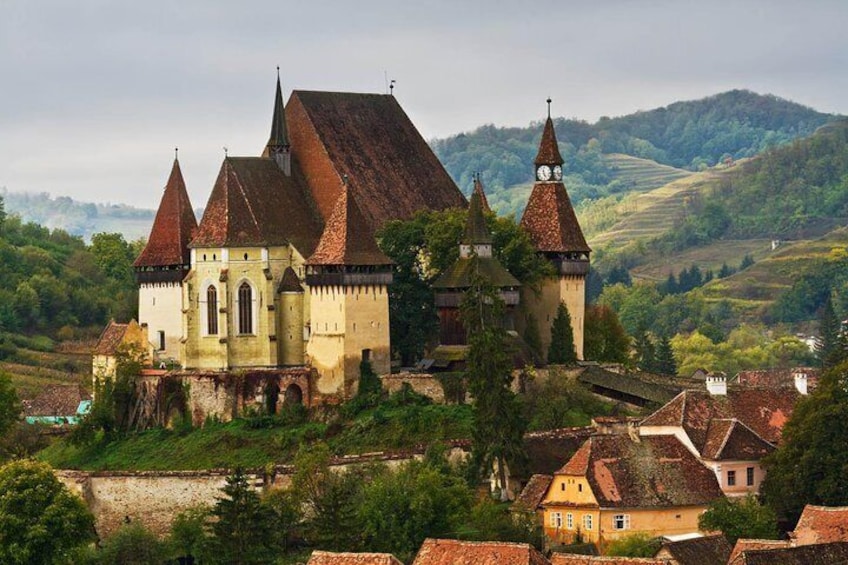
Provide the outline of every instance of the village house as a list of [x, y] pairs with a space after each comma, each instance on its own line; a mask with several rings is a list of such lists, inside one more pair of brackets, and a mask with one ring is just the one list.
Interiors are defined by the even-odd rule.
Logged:
[[542, 554], [529, 544], [522, 543], [461, 541], [450, 539], [426, 539], [420, 548], [414, 560], [412, 565], [466, 565], [550, 565], [550, 563]]
[[77, 424], [91, 409], [91, 397], [80, 385], [74, 384], [67, 385], [46, 385], [34, 399], [22, 401], [25, 421], [29, 424], [42, 424], [59, 426]]
[[101, 334], [93, 350], [92, 367], [92, 373], [95, 379], [110, 378], [115, 378], [118, 359], [121, 352], [143, 354], [149, 362], [153, 349], [148, 339], [147, 326], [140, 325], [134, 319], [127, 323], [117, 323], [112, 319]]
[[555, 473], [541, 504], [545, 536], [549, 544], [554, 545], [582, 542], [593, 543], [603, 549], [610, 541], [638, 532], [656, 536], [698, 532], [698, 518], [711, 502], [723, 495], [714, 475], [672, 434], [643, 437], [633, 434], [597, 435], [589, 438], [567, 463]]
[[403, 565], [397, 558], [390, 554], [382, 553], [366, 553], [338, 552], [316, 551], [312, 553], [306, 565]]
[[800, 395], [793, 388], [771, 388], [727, 387], [723, 377], [707, 377], [707, 390], [686, 390], [641, 422], [638, 433], [642, 436], [673, 434], [696, 457], [714, 473], [724, 493], [731, 497], [758, 492], [765, 473], [759, 461], [775, 449], [780, 440], [783, 426], [789, 418]]

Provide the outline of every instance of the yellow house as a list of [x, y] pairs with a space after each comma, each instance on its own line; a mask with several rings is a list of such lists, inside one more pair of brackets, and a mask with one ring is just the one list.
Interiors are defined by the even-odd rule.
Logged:
[[98, 379], [115, 377], [117, 365], [117, 358], [121, 347], [132, 347], [145, 354], [148, 361], [151, 359], [152, 347], [148, 340], [146, 326], [140, 326], [133, 318], [129, 323], [121, 324], [112, 320], [102, 332], [93, 351], [92, 374], [96, 385]]
[[698, 532], [698, 518], [710, 502], [723, 495], [714, 474], [700, 463], [674, 436], [640, 437], [634, 434], [618, 435], [600, 435], [589, 438], [566, 464], [556, 472], [541, 503], [544, 531], [549, 544], [565, 544], [579, 541], [597, 544], [602, 552], [609, 541], [638, 532], [658, 536]]

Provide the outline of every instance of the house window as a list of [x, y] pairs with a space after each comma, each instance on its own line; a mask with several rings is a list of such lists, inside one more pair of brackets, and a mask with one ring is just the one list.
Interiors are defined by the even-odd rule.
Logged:
[[630, 529], [630, 516], [625, 514], [613, 515], [613, 528], [616, 530], [625, 530]]
[[591, 515], [584, 515], [583, 519], [583, 523], [584, 529], [588, 531], [593, 529], [593, 516]]
[[562, 526], [562, 512], [552, 512], [550, 516], [550, 527], [560, 529]]
[[574, 529], [574, 525], [573, 514], [571, 513], [567, 513], [566, 516], [566, 527], [569, 531]]
[[578, 484], [578, 491], [581, 492], [583, 491], [583, 487], [582, 483], [580, 484]]
[[157, 333], [158, 335], [158, 339], [159, 345], [158, 349], [161, 351], [165, 349], [165, 332], [161, 330], [160, 329]]
[[561, 491], [565, 491], [566, 489], [566, 485], [563, 481], [563, 483], [561, 483]]
[[247, 282], [243, 282], [239, 287], [238, 292], [239, 310], [239, 334], [253, 334], [252, 313], [252, 288]]
[[206, 307], [207, 309], [207, 335], [218, 335], [218, 320], [217, 291], [215, 285], [210, 285], [207, 289], [206, 295], [207, 301]]
[[746, 470], [746, 482], [747, 486], [753, 486], [754, 484], [754, 467], [748, 467]]
[[727, 486], [735, 486], [736, 484], [736, 474], [735, 470], [730, 470], [728, 471], [727, 472]]

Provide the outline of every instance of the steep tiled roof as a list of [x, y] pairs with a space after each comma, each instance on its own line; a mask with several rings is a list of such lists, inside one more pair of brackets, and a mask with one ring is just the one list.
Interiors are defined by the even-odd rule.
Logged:
[[74, 416], [81, 401], [91, 399], [90, 395], [79, 385], [48, 385], [33, 399], [27, 403], [24, 416]]
[[705, 459], [720, 460], [758, 460], [772, 452], [775, 448], [742, 423], [735, 419], [717, 419], [710, 420], [704, 445], [700, 453]]
[[460, 258], [433, 283], [433, 288], [442, 289], [466, 289], [470, 287], [474, 274], [478, 274], [489, 283], [498, 288], [520, 287], [521, 283], [510, 273], [506, 270], [496, 258], [492, 257], [472, 257]]
[[383, 553], [358, 553], [346, 552], [338, 553], [315, 550], [312, 553], [306, 565], [403, 565], [400, 561], [391, 554]]
[[555, 165], [562, 165], [564, 162], [559, 151], [556, 136], [552, 119], [549, 116], [545, 123], [541, 140], [538, 152], [534, 162], [537, 166], [542, 164]]
[[304, 256], [309, 256], [315, 248], [321, 233], [321, 220], [311, 203], [302, 174], [297, 166], [293, 163], [291, 176], [284, 175], [273, 159], [254, 157], [228, 157], [223, 162], [196, 235], [191, 244], [192, 247], [217, 247], [279, 245], [290, 243]]
[[492, 244], [492, 237], [486, 224], [483, 212], [483, 198], [486, 197], [476, 190], [472, 194], [470, 200], [466, 225], [462, 240], [463, 244], [471, 245], [478, 244]]
[[719, 534], [672, 542], [664, 542], [656, 556], [673, 558], [676, 565], [726, 565], [732, 549], [724, 535]]
[[702, 464], [672, 435], [643, 436], [636, 443], [627, 435], [592, 436], [557, 474], [585, 476], [600, 507], [605, 508], [618, 507], [641, 508], [704, 505], [723, 495], [714, 474]]
[[308, 259], [307, 264], [316, 265], [390, 265], [391, 261], [378, 247], [372, 231], [366, 222], [354, 197], [346, 187], [340, 195], [335, 208], [326, 225], [314, 254]]
[[702, 453], [707, 441], [707, 436], [712, 419], [737, 419], [764, 440], [775, 445], [779, 442], [784, 424], [791, 415], [795, 404], [800, 395], [795, 389], [785, 388], [774, 389], [729, 387], [726, 395], [711, 395], [706, 391], [686, 390], [641, 422], [641, 426], [682, 426], [698, 451]]
[[528, 233], [536, 249], [542, 252], [574, 252], [587, 253], [591, 251], [585, 239], [564, 186], [562, 182], [538, 182], [534, 186], [521, 220], [521, 225]]
[[511, 508], [513, 510], [525, 512], [534, 512], [540, 505], [552, 481], [553, 477], [550, 475], [534, 474], [531, 478], [520, 494], [515, 500]]
[[772, 549], [763, 549], [744, 551], [727, 565], [843, 565], [848, 564], [848, 542], [835, 542], [831, 543]]
[[412, 565], [551, 565], [545, 557], [529, 544], [498, 542], [474, 542], [444, 539], [426, 539], [420, 549]]
[[794, 539], [797, 545], [803, 545], [841, 541], [848, 542], [848, 507], [836, 507], [816, 506], [807, 504], [804, 509], [794, 531], [790, 533], [790, 537]]
[[672, 565], [673, 562], [667, 559], [655, 558], [622, 557], [612, 556], [593, 556], [576, 554], [560, 553], [551, 553], [551, 565], [592, 565], [596, 564], [607, 565]]
[[93, 351], [93, 355], [114, 355], [118, 346], [121, 343], [128, 328], [129, 324], [121, 324], [117, 323], [113, 320], [111, 320], [101, 334]]
[[289, 266], [285, 270], [277, 290], [278, 293], [289, 292], [303, 292], [304, 290], [300, 280], [293, 268]]
[[778, 549], [792, 546], [790, 540], [772, 540], [746, 539], [738, 539], [725, 563], [741, 563], [741, 554], [746, 551], [768, 549]]
[[197, 223], [180, 169], [179, 162], [175, 159], [146, 245], [134, 263], [134, 267], [147, 267], [185, 265], [190, 263], [190, 251], [188, 246], [197, 228]]
[[[346, 175], [349, 179], [348, 185], [361, 207], [365, 219], [375, 231], [390, 219], [407, 219], [420, 209], [440, 210], [453, 207], [466, 207], [466, 202], [458, 188], [393, 96], [382, 95], [294, 90], [287, 103], [286, 114], [293, 153], [309, 176], [310, 187], [322, 216], [328, 219], [341, 189], [341, 179]], [[330, 176], [323, 169], [327, 165], [335, 172]]]
[[488, 213], [493, 212], [489, 205], [481, 179], [479, 174], [474, 176], [473, 194], [477, 194], [480, 198], [482, 206], [483, 212]]

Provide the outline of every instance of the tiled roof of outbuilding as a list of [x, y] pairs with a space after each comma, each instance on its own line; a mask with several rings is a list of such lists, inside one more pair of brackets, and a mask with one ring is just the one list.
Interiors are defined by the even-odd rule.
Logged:
[[[328, 158], [340, 179], [347, 174], [350, 189], [355, 196], [369, 225], [375, 231], [390, 219], [407, 219], [421, 209], [440, 210], [453, 207], [466, 207], [466, 200], [394, 97], [389, 95], [294, 90], [289, 100], [286, 111], [293, 152], [309, 168], [307, 160]], [[323, 216], [329, 218], [339, 187], [313, 187], [313, 191], [331, 190], [337, 193], [316, 200]], [[321, 146], [314, 149], [315, 154], [304, 152], [297, 136], [317, 136]]]
[[576, 554], [560, 553], [551, 553], [551, 565], [593, 565], [597, 564], [602, 565], [672, 565], [672, 561], [667, 559], [611, 556], [593, 556]]
[[732, 549], [726, 538], [721, 534], [693, 538], [674, 542], [664, 542], [662, 547], [656, 557], [672, 557], [676, 565], [726, 565]]
[[726, 562], [729, 564], [742, 562], [736, 558], [740, 557], [740, 554], [746, 551], [768, 549], [777, 549], [791, 546], [790, 540], [771, 540], [749, 539], [742, 538], [737, 540]]
[[848, 564], [848, 542], [829, 543], [772, 549], [761, 549], [742, 551], [729, 565], [843, 565]]
[[378, 247], [372, 231], [366, 222], [354, 197], [346, 187], [339, 198], [332, 215], [328, 220], [315, 252], [307, 259], [307, 265], [391, 265], [391, 261]]
[[585, 476], [601, 508], [625, 507], [630, 508], [644, 508], [705, 505], [723, 495], [714, 474], [702, 464], [672, 435], [642, 436], [637, 443], [627, 435], [605, 435], [590, 437], [572, 458], [556, 475]]
[[790, 535], [798, 545], [844, 541], [848, 542], [848, 506], [838, 507], [817, 506], [807, 504], [804, 509], [794, 530]]
[[537, 251], [559, 253], [572, 252], [587, 253], [591, 251], [585, 239], [565, 188], [563, 182], [539, 182], [534, 185], [521, 220], [521, 225], [529, 235]]
[[338, 553], [315, 550], [312, 553], [306, 565], [403, 565], [400, 561], [391, 554], [383, 553], [364, 553], [342, 552]]
[[549, 561], [531, 545], [522, 543], [492, 542], [476, 542], [447, 539], [425, 539], [412, 565], [550, 565]]
[[175, 159], [150, 232], [146, 245], [134, 262], [134, 267], [157, 267], [190, 264], [190, 251], [188, 246], [197, 229], [197, 222], [189, 198], [179, 164], [179, 160]]
[[42, 416], [75, 416], [81, 401], [92, 398], [80, 385], [48, 385], [33, 399], [26, 403], [25, 416], [37, 417]]
[[273, 159], [257, 157], [228, 157], [223, 162], [196, 235], [191, 244], [192, 247], [268, 246], [291, 243], [304, 256], [308, 256], [313, 252], [321, 234], [321, 219], [311, 204], [305, 181], [296, 163], [292, 163], [291, 176], [284, 175]]

